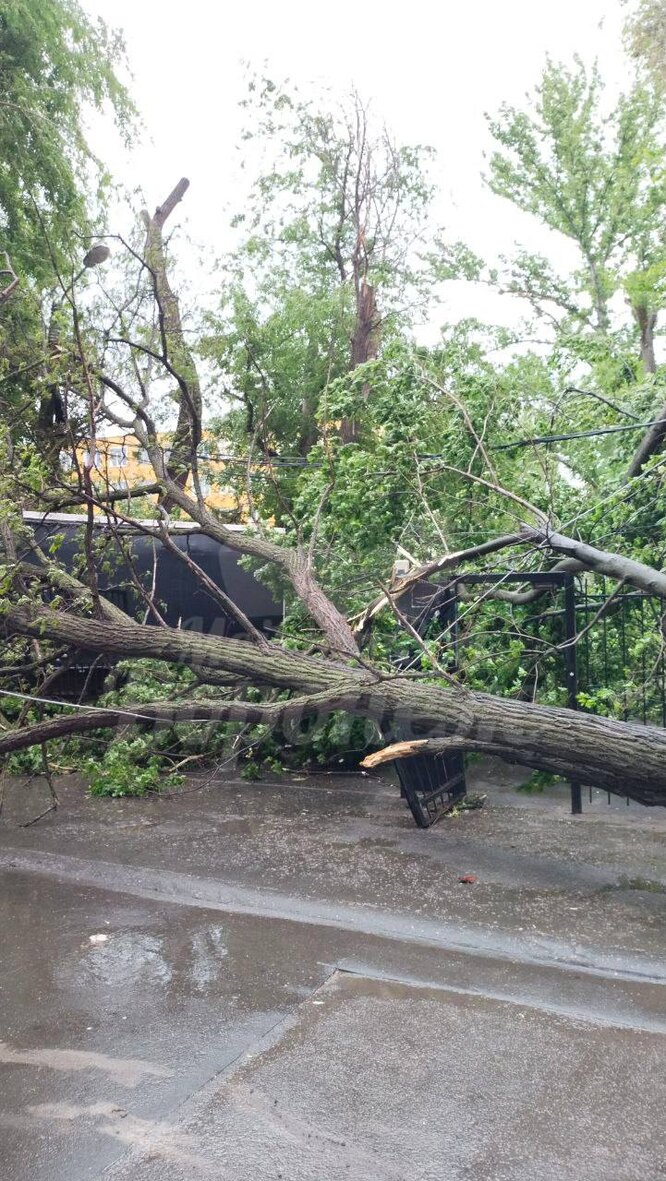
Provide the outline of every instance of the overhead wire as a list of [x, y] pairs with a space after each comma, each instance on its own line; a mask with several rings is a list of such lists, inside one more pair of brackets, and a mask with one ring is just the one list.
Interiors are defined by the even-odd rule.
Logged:
[[[655, 426], [666, 426], [666, 418], [645, 422], [610, 426], [581, 431], [529, 437], [502, 443], [487, 443], [487, 449], [495, 452], [586, 438], [602, 437], [610, 434], [631, 432], [650, 429]], [[252, 466], [276, 469], [320, 469], [330, 465], [321, 461], [313, 461], [301, 456], [276, 456], [258, 457], [252, 459]], [[247, 457], [220, 453], [213, 455], [204, 453], [198, 457], [204, 463], [242, 464], [247, 466]], [[434, 460], [446, 458], [446, 453], [416, 453], [417, 460]], [[141, 450], [141, 443], [127, 442], [122, 444], [126, 449]], [[397, 469], [390, 469], [367, 474], [380, 475], [397, 474]], [[119, 444], [110, 442], [111, 447]], [[97, 440], [100, 444], [106, 440]]]

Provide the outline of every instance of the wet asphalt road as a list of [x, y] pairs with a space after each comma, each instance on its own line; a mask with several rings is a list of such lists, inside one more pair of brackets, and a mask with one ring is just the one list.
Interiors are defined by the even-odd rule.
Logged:
[[[581, 820], [569, 817], [565, 796], [529, 797], [517, 794], [507, 770], [489, 766], [477, 773], [491, 794], [486, 808], [419, 833], [388, 781], [300, 779], [281, 785], [223, 782], [186, 796], [141, 802], [87, 800], [75, 781], [61, 782], [61, 811], [28, 828], [19, 825], [40, 811], [42, 785], [8, 784], [0, 836], [0, 1131], [5, 1181], [73, 1181], [102, 1178], [172, 1181], [201, 1177], [324, 1181], [331, 1177], [474, 1181], [576, 1178], [609, 1181], [666, 1177], [666, 1058], [666, 814], [596, 801]], [[477, 883], [461, 885], [463, 873], [475, 873]]]

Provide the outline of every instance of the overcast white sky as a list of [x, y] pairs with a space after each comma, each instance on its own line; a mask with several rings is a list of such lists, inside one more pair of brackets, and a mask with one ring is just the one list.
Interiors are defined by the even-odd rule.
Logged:
[[[626, 11], [618, 0], [471, 0], [411, 0], [399, 4], [388, 0], [337, 0], [324, 6], [301, 0], [179, 0], [83, 0], [89, 10], [124, 30], [134, 79], [133, 91], [146, 126], [146, 140], [133, 154], [126, 183], [142, 185], [151, 207], [163, 199], [179, 177], [187, 174], [192, 184], [182, 211], [192, 238], [220, 253], [228, 242], [226, 209], [237, 209], [240, 192], [236, 146], [241, 120], [237, 105], [243, 93], [243, 60], [281, 81], [286, 75], [302, 86], [319, 81], [343, 90], [353, 82], [402, 141], [432, 144], [438, 151], [437, 177], [442, 189], [442, 220], [451, 238], [462, 238], [486, 258], [511, 249], [517, 240], [548, 253], [564, 249], [504, 202], [484, 191], [480, 176], [489, 142], [483, 112], [494, 112], [502, 101], [520, 104], [540, 76], [546, 56], [569, 62], [576, 53], [589, 63], [598, 57], [604, 77], [614, 90], [630, 85], [630, 69], [621, 52], [621, 28]], [[478, 310], [456, 291], [456, 317]], [[513, 320], [508, 307], [502, 320]]]

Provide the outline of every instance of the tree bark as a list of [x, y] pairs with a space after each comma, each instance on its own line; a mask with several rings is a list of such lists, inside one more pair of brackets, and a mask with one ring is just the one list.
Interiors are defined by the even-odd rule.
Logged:
[[[5, 631], [72, 644], [83, 650], [135, 657], [151, 657], [194, 666], [202, 680], [208, 671], [228, 671], [254, 683], [297, 691], [301, 697], [326, 696], [315, 704], [324, 711], [337, 708], [375, 719], [384, 735], [410, 733], [416, 737], [457, 738], [470, 750], [492, 750], [502, 758], [549, 770], [630, 797], [646, 804], [666, 804], [666, 732], [660, 729], [626, 723], [568, 710], [505, 699], [403, 679], [381, 679], [381, 674], [293, 652], [281, 651], [261, 652], [245, 642], [135, 624], [121, 627], [103, 620], [82, 619], [48, 610], [18, 606], [7, 609], [2, 618]], [[33, 733], [27, 745], [44, 740]]]
[[354, 369], [370, 360], [375, 359], [378, 353], [379, 337], [379, 321], [374, 287], [364, 279], [360, 282], [357, 303], [357, 309], [355, 329], [352, 340], [351, 359], [351, 367]]
[[[158, 311], [163, 359], [168, 360], [177, 377], [179, 386], [178, 417], [167, 468], [170, 478], [184, 488], [187, 482], [201, 436], [202, 400], [200, 384], [195, 362], [185, 338], [178, 299], [169, 282], [163, 235], [164, 225], [171, 212], [182, 199], [189, 186], [189, 181], [183, 177], [152, 216], [145, 210], [142, 215], [146, 231], [145, 257], [152, 276], [155, 299]], [[163, 506], [168, 510], [172, 504], [167, 496]]]
[[[351, 347], [351, 371], [372, 360], [377, 358], [379, 347], [379, 319], [374, 288], [363, 277], [357, 285], [356, 318]], [[357, 424], [354, 419], [344, 418], [341, 425], [342, 440], [347, 443], [356, 441], [358, 433]], [[363, 397], [368, 398], [370, 391], [369, 382], [363, 385]]]
[[187, 703], [143, 703], [129, 704], [122, 708], [88, 708], [85, 712], [66, 715], [0, 734], [0, 756], [35, 745], [98, 729], [112, 729], [119, 725], [140, 724], [172, 725], [186, 723], [195, 725], [234, 721], [249, 724], [263, 724], [278, 725], [290, 720], [309, 717], [321, 710], [343, 708], [347, 700], [344, 694], [333, 693], [293, 699], [287, 702], [264, 705], [234, 700], [229, 702], [195, 700]]
[[666, 434], [666, 401], [659, 409], [653, 426], [651, 426], [641, 440], [633, 456], [626, 473], [628, 479], [638, 476], [649, 459], [661, 450]]
[[654, 347], [654, 334], [658, 317], [656, 312], [652, 311], [644, 304], [632, 306], [632, 310], [638, 326], [640, 335], [640, 356], [646, 373], [653, 375], [656, 371], [656, 363]]
[[[581, 782], [581, 768], [574, 765], [570, 759], [544, 754], [538, 750], [508, 749], [497, 744], [458, 737], [441, 739], [417, 739], [393, 744], [367, 756], [360, 765], [369, 770], [389, 762], [418, 755], [443, 756], [449, 753], [474, 751], [480, 753], [497, 756], [507, 763], [539, 770]], [[599, 767], [594, 781], [584, 780], [594, 786], [628, 798], [647, 806], [666, 806], [666, 792], [644, 787], [634, 780], [619, 781], [613, 771], [607, 773], [603, 767]]]
[[632, 585], [648, 594], [666, 598], [666, 574], [644, 564], [619, 554], [600, 550], [576, 539], [568, 538], [548, 528], [540, 529], [524, 526], [522, 531], [524, 538], [547, 548], [556, 553], [560, 553], [580, 563], [582, 567], [595, 572]]

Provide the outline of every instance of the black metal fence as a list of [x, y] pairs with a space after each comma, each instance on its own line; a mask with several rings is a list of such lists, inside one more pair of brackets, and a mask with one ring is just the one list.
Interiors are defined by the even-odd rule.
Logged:
[[[516, 644], [531, 668], [517, 667], [520, 677], [519, 694], [528, 699], [538, 699], [539, 671], [547, 662], [549, 673], [540, 680], [564, 704], [573, 709], [578, 708], [576, 641], [576, 596], [573, 576], [564, 572], [526, 573], [516, 572], [486, 572], [462, 575], [440, 589], [424, 582], [412, 592], [407, 609], [412, 622], [421, 635], [436, 639], [442, 657], [448, 659], [449, 670], [457, 672], [468, 682], [475, 675], [469, 653], [478, 658], [487, 681], [487, 666], [497, 662], [506, 670], [505, 651]], [[465, 796], [465, 757], [460, 754], [422, 755], [395, 762], [403, 793], [419, 827], [428, 827]], [[492, 597], [499, 591], [512, 588], [516, 585], [550, 593], [560, 604], [547, 612], [547, 629], [535, 609], [516, 618], [515, 611]], [[574, 813], [582, 812], [581, 784], [571, 780], [571, 806]], [[472, 586], [494, 594], [475, 594], [473, 611], [463, 596]], [[393, 741], [417, 736], [393, 730]]]
[[[437, 640], [442, 658], [448, 658], [448, 667], [473, 687], [639, 723], [666, 727], [666, 619], [662, 600], [589, 573], [577, 578], [564, 572], [529, 574], [514, 572], [465, 574], [440, 589], [428, 583], [412, 594], [408, 613], [421, 635]], [[427, 827], [466, 794], [463, 755], [425, 756], [396, 763], [404, 794], [419, 827]], [[570, 784], [572, 813], [582, 812], [581, 784], [574, 780]], [[515, 591], [517, 583], [520, 591], [507, 601], [497, 597], [505, 590]], [[522, 588], [547, 592], [537, 598], [521, 594]]]
[[605, 578], [585, 578], [579, 581], [576, 594], [576, 607], [578, 638], [579, 701], [584, 708], [622, 720], [666, 727], [666, 671], [664, 655], [664, 605], [662, 600], [625, 587], [615, 590]]

